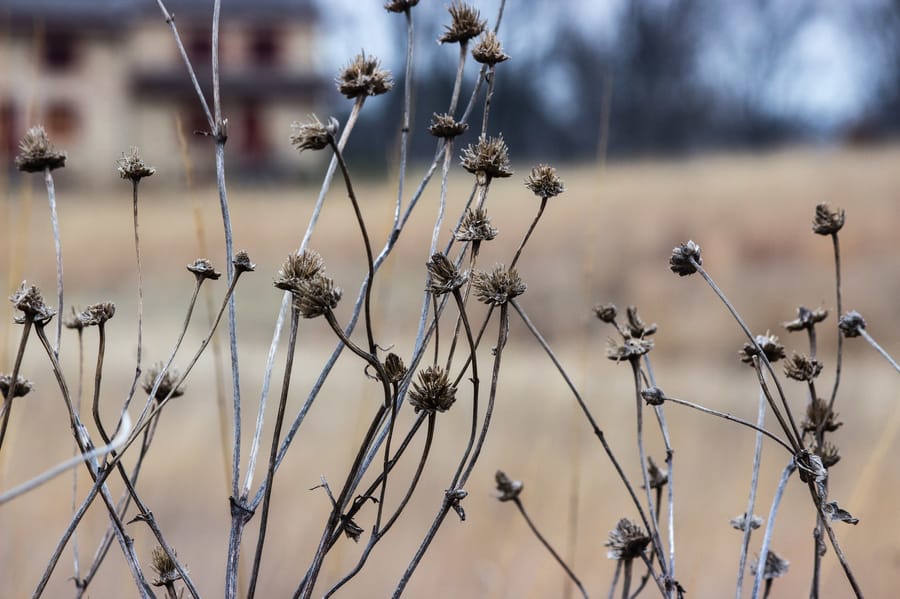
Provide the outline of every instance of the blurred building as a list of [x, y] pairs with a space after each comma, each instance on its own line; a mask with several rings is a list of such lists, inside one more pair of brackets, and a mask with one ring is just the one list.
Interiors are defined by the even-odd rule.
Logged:
[[[176, 122], [180, 121], [187, 136], [193, 168], [201, 175], [214, 171], [211, 139], [194, 133], [208, 131], [207, 121], [171, 32], [155, 0], [0, 0], [0, 153], [8, 165], [26, 128], [43, 123], [56, 147], [69, 153], [68, 172], [86, 182], [102, 182], [115, 176], [114, 162], [130, 145], [138, 145], [147, 161], [162, 173], [183, 173], [185, 168], [178, 142]], [[312, 62], [318, 16], [312, 0], [233, 0], [222, 2], [219, 57], [223, 114], [230, 126], [226, 154], [231, 171], [252, 176], [272, 176], [296, 167], [296, 154], [289, 145], [290, 123], [310, 113], [328, 88]], [[212, 109], [211, 60], [211, 31], [213, 3], [209, 0], [169, 0], [164, 4], [171, 14]]]

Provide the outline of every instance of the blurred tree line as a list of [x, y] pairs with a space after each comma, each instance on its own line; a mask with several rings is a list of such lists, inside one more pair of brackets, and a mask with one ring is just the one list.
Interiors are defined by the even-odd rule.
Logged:
[[[538, 0], [509, 1], [499, 35], [511, 60], [499, 66], [491, 112], [490, 133], [502, 132], [515, 159], [592, 159], [687, 153], [716, 148], [762, 148], [793, 141], [869, 141], [897, 133], [900, 128], [900, 0], [727, 0], [625, 0], [613, 11], [609, 28], [587, 28], [579, 18], [577, 3], [549, 3]], [[424, 130], [432, 113], [445, 111], [456, 66], [456, 48], [438, 47], [433, 43], [448, 17], [443, 11], [416, 12], [417, 27], [424, 32], [414, 77], [416, 103], [412, 155], [428, 159], [435, 145]], [[822, 56], [832, 55], [835, 69], [851, 70], [848, 108], [836, 117], [784, 106], [782, 99], [814, 93], [817, 85], [834, 87], [827, 64], [818, 66], [820, 81], [806, 73], [803, 55], [817, 52]], [[402, 94], [388, 94], [361, 123], [364, 139], [397, 140], [396, 116], [401, 110]], [[371, 147], [373, 161], [385, 156], [385, 149], [368, 142], [359, 144], [358, 152]], [[539, 27], [554, 29], [541, 43], [531, 39]], [[399, 47], [404, 35], [400, 18], [394, 23]], [[402, 70], [396, 69], [397, 86], [402, 85]], [[480, 122], [480, 107], [471, 122]], [[482, 14], [492, 22], [495, 14]]]

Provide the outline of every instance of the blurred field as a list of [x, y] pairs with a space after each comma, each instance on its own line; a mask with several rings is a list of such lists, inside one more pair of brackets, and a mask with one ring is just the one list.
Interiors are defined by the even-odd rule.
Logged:
[[[569, 191], [552, 202], [522, 258], [520, 272], [530, 288], [520, 301], [554, 347], [585, 395], [629, 474], [638, 479], [630, 368], [605, 359], [606, 329], [590, 311], [597, 302], [638, 305], [645, 320], [659, 323], [654, 371], [665, 393], [752, 418], [757, 407], [753, 372], [735, 359], [743, 337], [700, 278], [679, 278], [666, 269], [670, 249], [691, 237], [703, 247], [705, 265], [756, 331], [778, 333], [790, 347], [803, 350], [806, 338], [786, 336], [780, 323], [794, 318], [797, 305], [834, 307], [831, 242], [810, 232], [814, 204], [824, 200], [847, 209], [847, 224], [842, 234], [845, 308], [863, 313], [872, 333], [895, 357], [900, 351], [900, 202], [900, 146], [847, 150], [792, 150], [770, 154], [559, 169]], [[605, 596], [614, 568], [602, 544], [620, 516], [635, 517], [612, 470], [559, 377], [523, 327], [514, 318], [493, 431], [468, 489], [465, 524], [450, 516], [407, 591], [410, 597], [560, 597], [565, 579], [512, 508], [493, 498], [493, 473], [498, 467], [525, 482], [524, 503], [553, 544], [566, 553], [572, 521], [578, 522], [573, 567], [594, 596]], [[860, 340], [850, 340], [838, 409], [845, 425], [834, 436], [844, 459], [832, 470], [831, 495], [861, 520], [859, 526], [837, 525], [838, 534], [868, 596], [889, 597], [900, 581], [900, 517], [896, 509], [900, 478], [896, 456], [900, 410], [897, 375]], [[138, 488], [207, 597], [221, 595], [228, 528], [227, 486], [221, 452], [211, 353], [189, 378], [187, 394], [167, 410]], [[677, 577], [694, 598], [732, 595], [740, 538], [727, 521], [744, 510], [754, 436], [735, 426], [668, 406], [666, 412], [675, 448]], [[353, 356], [344, 356], [302, 430], [276, 480], [260, 597], [283, 597], [294, 589], [312, 553], [329, 506], [321, 490], [309, 491], [323, 474], [337, 486], [352, 458], [352, 444], [376, 407], [377, 395]], [[111, 324], [102, 405], [105, 419], [115, 414], [133, 375], [136, 302], [129, 185], [96, 193], [66, 188], [64, 177], [57, 183], [68, 305], [113, 300], [119, 310]], [[145, 362], [163, 359], [176, 336], [194, 281], [182, 267], [202, 255], [224, 267], [216, 191], [210, 187], [192, 191], [162, 173], [141, 185], [141, 231], [145, 269]], [[270, 285], [274, 272], [302, 237], [316, 190], [230, 188], [236, 248], [246, 248], [259, 267], [237, 290], [245, 431], [252, 429], [263, 365], [280, 296]], [[406, 515], [343, 597], [377, 597], [389, 595], [436, 510], [465, 441], [469, 416], [465, 401], [440, 417], [431, 466]], [[69, 517], [71, 476], [65, 476], [0, 509], [0, 578], [3, 598], [28, 596]], [[0, 465], [0, 489], [7, 489], [71, 453], [71, 439], [50, 370], [34, 345], [29, 348], [22, 372], [37, 383], [37, 391], [15, 405]], [[409, 353], [420, 307], [425, 263], [439, 191], [433, 182], [376, 285], [377, 339], [404, 357]], [[10, 291], [23, 278], [42, 287], [50, 303], [55, 287], [53, 248], [43, 188], [12, 192], [0, 215], [1, 276]], [[312, 241], [346, 294], [338, 315], [346, 316], [365, 271], [350, 205], [336, 184]], [[773, 598], [807, 594], [814, 522], [805, 488], [790, 485], [772, 546], [792, 563], [789, 575], [775, 584]], [[487, 207], [501, 235], [483, 248], [482, 265], [508, 261], [538, 206], [521, 182], [529, 166], [519, 165], [515, 178], [495, 182]], [[289, 409], [297, 410], [334, 341], [323, 321], [303, 322]], [[389, 227], [395, 193], [391, 183], [359, 181], [356, 186], [379, 248]], [[133, 585], [115, 545], [90, 596], [133, 597]], [[787, 456], [776, 447], [766, 446], [758, 512], [765, 513]], [[88, 562], [107, 519], [97, 504], [78, 537], [82, 563]], [[18, 333], [7, 304], [2, 310], [0, 368], [9, 371]], [[334, 580], [351, 567], [360, 548], [347, 541], [328, 558], [324, 580]], [[71, 595], [72, 551], [67, 550], [45, 597]], [[824, 579], [828, 598], [850, 593], [829, 550]], [[471, 188], [469, 176], [451, 179], [448, 215], [457, 214]], [[831, 388], [835, 336], [829, 332], [819, 342], [826, 370], [819, 385]], [[63, 342], [63, 360], [73, 389], [77, 380], [76, 339], [70, 334]], [[184, 346], [187, 356], [206, 332], [207, 312], [200, 309]], [[148, 561], [153, 538], [142, 524], [130, 525], [140, 556]], [[198, 206], [209, 250], [198, 247], [193, 207]], [[805, 393], [797, 384], [787, 387], [799, 413]], [[245, 535], [244, 557], [250, 562], [256, 527]], [[96, 338], [87, 334], [87, 365], [95, 358]], [[661, 442], [651, 433], [650, 453], [662, 461]], [[225, 289], [222, 280], [213, 287], [216, 302]], [[440, 234], [445, 240], [453, 226], [448, 220]]]

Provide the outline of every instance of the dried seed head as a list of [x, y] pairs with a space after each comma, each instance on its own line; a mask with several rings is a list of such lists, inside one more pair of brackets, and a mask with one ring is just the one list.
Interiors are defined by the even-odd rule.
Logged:
[[193, 263], [186, 266], [189, 271], [193, 273], [198, 280], [207, 279], [216, 280], [220, 278], [221, 273], [215, 270], [209, 260], [204, 258], [198, 258]]
[[763, 522], [763, 519], [756, 515], [751, 515], [748, 520], [747, 515], [748, 514], [744, 513], [730, 520], [730, 523], [733, 528], [739, 531], [744, 531], [747, 526], [752, 530], [759, 529]]
[[407, 369], [399, 356], [391, 352], [386, 356], [384, 364], [384, 370], [389, 382], [392, 383], [399, 383], [407, 373]]
[[317, 274], [308, 279], [301, 280], [296, 289], [292, 290], [294, 305], [303, 317], [309, 319], [320, 316], [335, 308], [342, 297], [342, 290], [335, 286], [332, 279], [321, 274]]
[[651, 539], [639, 525], [623, 517], [609, 534], [609, 539], [604, 545], [608, 547], [607, 558], [615, 560], [631, 560], [640, 557], [644, 549], [649, 543]]
[[845, 216], [844, 210], [831, 210], [826, 203], [821, 203], [816, 206], [813, 222], [813, 232], [820, 235], [830, 235], [835, 234], [844, 226]]
[[668, 474], [664, 472], [658, 467], [649, 455], [647, 458], [647, 469], [650, 488], [656, 490], [663, 488], [668, 482]]
[[808, 403], [804, 419], [800, 425], [804, 433], [815, 433], [821, 430], [825, 432], [835, 432], [843, 423], [837, 420], [838, 415], [829, 408], [829, 403], [821, 398], [818, 398]]
[[39, 125], [29, 129], [24, 136], [20, 143], [20, 151], [15, 160], [16, 167], [22, 172], [42, 172], [45, 168], [51, 170], [64, 167], [67, 158], [65, 152], [57, 152], [50, 142], [44, 127]]
[[327, 124], [323, 124], [315, 115], [311, 115], [306, 123], [293, 122], [291, 126], [294, 131], [290, 138], [291, 144], [297, 148], [301, 152], [308, 149], [315, 150], [320, 150], [328, 146], [330, 142], [334, 139], [339, 127], [338, 121], [334, 117], [330, 117]]
[[456, 241], [466, 241], [477, 242], [493, 240], [498, 235], [498, 230], [492, 226], [486, 210], [479, 208], [474, 209], [476, 210], [468, 209], [459, 227], [454, 234]]
[[380, 69], [380, 60], [373, 56], [368, 56], [363, 52], [355, 57], [340, 73], [336, 80], [339, 91], [350, 100], [363, 96], [374, 96], [386, 93], [393, 87], [393, 81], [389, 71]]
[[414, 382], [409, 393], [409, 402], [414, 408], [415, 414], [423, 410], [430, 413], [447, 411], [455, 401], [456, 387], [451, 384], [447, 373], [439, 366], [429, 366], [418, 373], [418, 380]]
[[787, 360], [784, 366], [784, 372], [787, 377], [795, 380], [807, 382], [813, 380], [821, 373], [823, 366], [821, 362], [806, 355], [794, 352], [789, 360]]
[[866, 322], [860, 313], [856, 311], [850, 311], [842, 316], [839, 321], [839, 328], [845, 337], [852, 338], [860, 335], [860, 331], [866, 329]]
[[656, 386], [651, 386], [641, 391], [641, 395], [647, 404], [653, 406], [658, 406], [663, 404], [667, 398], [662, 390]]
[[512, 480], [502, 471], [498, 470], [495, 475], [497, 490], [500, 494], [498, 498], [501, 502], [509, 501], [518, 498], [523, 489], [523, 482], [516, 480]]
[[[781, 558], [774, 552], [769, 550], [767, 554], [762, 576], [764, 580], [771, 580], [782, 576], [787, 573], [789, 566], [789, 562]], [[755, 576], [759, 567], [758, 559], [751, 564], [751, 573]]]
[[152, 550], [151, 559], [151, 565], [153, 569], [157, 574], [157, 578], [152, 581], [153, 586], [168, 586], [181, 579], [182, 577], [178, 571], [175, 563], [162, 547], [158, 546]]
[[28, 320], [39, 326], [43, 326], [50, 322], [56, 312], [51, 308], [45, 304], [40, 290], [35, 286], [28, 286], [24, 280], [20, 287], [10, 298], [15, 308], [24, 314], [15, 318], [16, 324], [23, 324]]
[[537, 196], [545, 200], [559, 195], [565, 191], [564, 185], [558, 176], [555, 168], [542, 164], [532, 168], [531, 172], [525, 182], [525, 186]]
[[770, 334], [768, 332], [764, 335], [757, 335], [755, 338], [755, 344], [748, 342], [744, 343], [742, 348], [738, 353], [742, 362], [753, 366], [753, 358], [759, 355], [757, 348], [761, 349], [767, 360], [772, 364], [786, 356], [784, 345], [780, 344], [778, 337]]
[[492, 66], [504, 62], [510, 58], [503, 50], [502, 46], [493, 31], [486, 31], [478, 41], [472, 51], [472, 55], [475, 60], [480, 63]]
[[427, 268], [430, 276], [429, 291], [435, 295], [442, 295], [458, 289], [465, 283], [467, 276], [465, 272], [461, 272], [443, 253], [437, 252], [431, 258], [427, 264]]
[[841, 508], [836, 501], [823, 503], [822, 510], [828, 516], [831, 521], [842, 521], [854, 525], [858, 524], [859, 520], [858, 518], [854, 518], [847, 510]]
[[810, 310], [803, 306], [799, 306], [797, 310], [797, 319], [787, 322], [783, 325], [788, 331], [793, 332], [810, 329], [816, 324], [823, 321], [828, 316], [828, 311], [824, 308], [819, 308], [815, 310]]
[[630, 335], [635, 338], [641, 338], [652, 335], [657, 331], [657, 326], [655, 323], [648, 326], [641, 319], [635, 306], [628, 306], [626, 310], [627, 324]]
[[607, 350], [607, 357], [611, 360], [618, 362], [639, 358], [649, 352], [654, 346], [652, 339], [631, 338], [629, 337], [620, 342], [612, 338], [608, 339]]
[[384, 8], [389, 12], [398, 13], [406, 12], [418, 4], [419, 0], [393, 0], [384, 4]]
[[508, 148], [501, 135], [497, 137], [490, 137], [480, 136], [476, 144], [467, 146], [463, 151], [461, 159], [462, 166], [468, 171], [480, 177], [484, 177], [488, 179], [509, 177], [513, 174], [509, 167]]
[[139, 151], [137, 147], [132, 146], [127, 153], [123, 153], [121, 158], [117, 162], [117, 169], [122, 179], [129, 179], [136, 182], [145, 177], [151, 176], [156, 172], [154, 168], [147, 166], [140, 156]]
[[691, 240], [681, 244], [673, 249], [669, 262], [670, 270], [681, 276], [685, 276], [693, 274], [697, 270], [692, 261], [698, 265], [702, 265], [701, 249], [700, 246]]
[[8, 399], [10, 398], [10, 388], [14, 386], [12, 397], [22, 397], [33, 391], [33, 383], [24, 378], [20, 375], [17, 375], [15, 385], [13, 386], [11, 374], [0, 374], [0, 393], [2, 393], [3, 398]]
[[469, 128], [468, 124], [461, 122], [457, 122], [452, 115], [444, 113], [440, 114], [434, 113], [432, 119], [431, 125], [429, 127], [429, 131], [433, 136], [441, 138], [453, 138], [463, 133]]
[[[184, 392], [183, 386], [175, 387], [181, 375], [177, 369], [170, 368], [163, 374], [153, 398], [160, 403], [170, 396], [174, 398], [182, 396]], [[149, 396], [156, 382], [163, 370], [164, 366], [163, 362], [157, 362], [150, 367], [145, 374], [140, 385]]]
[[820, 445], [816, 444], [812, 451], [821, 459], [822, 463], [825, 468], [830, 468], [838, 463], [841, 458], [838, 448], [832, 443], [825, 441]]
[[312, 250], [304, 250], [300, 253], [295, 252], [289, 255], [278, 272], [274, 281], [274, 286], [282, 290], [294, 292], [298, 289], [302, 281], [308, 280], [324, 272], [324, 261], [318, 253]]
[[472, 284], [477, 298], [483, 303], [490, 305], [499, 306], [520, 295], [526, 290], [526, 286], [514, 268], [507, 269], [502, 265], [497, 265], [491, 272], [475, 271], [472, 277]]
[[358, 542], [364, 530], [364, 529], [357, 524], [352, 518], [349, 518], [345, 515], [340, 515], [343, 522], [343, 531], [346, 536], [355, 542]]
[[63, 319], [63, 326], [69, 329], [75, 330], [81, 332], [85, 326], [79, 318], [80, 314], [73, 305], [71, 308], [71, 314], [64, 318]]
[[97, 326], [104, 324], [115, 315], [115, 307], [114, 303], [108, 302], [104, 302], [90, 305], [76, 317], [81, 323], [82, 327]]
[[465, 42], [481, 34], [484, 30], [486, 26], [486, 20], [480, 19], [480, 12], [471, 6], [463, 2], [454, 1], [448, 9], [452, 19], [451, 25], [446, 25], [444, 34], [439, 38], [439, 43], [448, 43]]
[[593, 310], [598, 319], [605, 323], [614, 324], [617, 316], [617, 307], [611, 303], [606, 304], [598, 304], [594, 306]]
[[234, 256], [232, 262], [236, 272], [240, 273], [245, 272], [251, 272], [255, 270], [256, 266], [250, 259], [249, 254], [244, 250], [240, 250]]

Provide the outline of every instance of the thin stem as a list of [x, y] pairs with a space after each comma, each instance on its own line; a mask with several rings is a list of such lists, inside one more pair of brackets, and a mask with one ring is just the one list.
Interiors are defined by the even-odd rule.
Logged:
[[509, 269], [513, 268], [517, 262], [525, 245], [529, 239], [542, 215], [546, 206], [548, 198], [542, 197], [539, 209], [534, 219], [531, 223], [516, 252], [510, 264]]
[[27, 342], [33, 323], [30, 319], [26, 319], [23, 325], [22, 333], [19, 344], [10, 379], [10, 389], [4, 397], [4, 402], [2, 408], [2, 421], [0, 421], [0, 449], [2, 449], [10, 416], [12, 404], [16, 396], [16, 390], [18, 386], [19, 374]]
[[[471, 362], [472, 370], [471, 380], [473, 387], [472, 418], [470, 433], [466, 448], [457, 470], [452, 480], [451, 488], [454, 488], [459, 481], [462, 468], [471, 453], [477, 432], [480, 382], [478, 375], [477, 360], [477, 343], [473, 336], [461, 293], [458, 288], [452, 292], [458, 308], [460, 316], [464, 326], [470, 354], [467, 362]], [[467, 365], [460, 374], [465, 371]]]
[[263, 502], [256, 551], [253, 563], [247, 598], [254, 599], [267, 527], [269, 510], [274, 479], [275, 464], [288, 394], [296, 344], [300, 311], [296, 308], [292, 308], [291, 315], [291, 320], [282, 390], [275, 422], [267, 471], [266, 490]]
[[400, 158], [398, 171], [398, 184], [397, 197], [392, 227], [396, 230], [401, 214], [407, 163], [408, 142], [411, 126], [412, 99], [413, 79], [414, 30], [411, 10], [408, 6], [404, 12], [407, 25], [407, 46], [404, 85], [404, 97], [400, 147]]
[[629, 599], [630, 595], [630, 589], [632, 578], [633, 559], [625, 559], [624, 562], [624, 575], [621, 599]]
[[587, 599], [588, 595], [582, 584], [578, 578], [540, 532], [528, 515], [519, 497], [514, 497], [513, 501], [529, 527], [533, 533], [545, 548], [565, 571], [567, 575], [576, 586], [584, 598]]
[[794, 455], [794, 450], [784, 441], [769, 431], [763, 428], [745, 420], [727, 413], [718, 411], [689, 401], [666, 396], [665, 401], [688, 407], [710, 415], [712, 415], [741, 425], [754, 430], [758, 433], [766, 436], [773, 440], [785, 449], [789, 454]]
[[55, 247], [56, 256], [57, 278], [57, 307], [56, 338], [54, 344], [54, 352], [58, 357], [61, 338], [61, 334], [63, 305], [63, 264], [61, 248], [61, 242], [58, 217], [56, 203], [54, 182], [50, 167], [45, 167], [44, 172], [44, 176], [48, 197], [51, 220], [51, 224]]
[[[838, 233], [835, 232], [831, 234], [833, 247], [835, 270], [835, 278], [836, 300], [837, 318], [839, 319], [843, 313], [842, 302], [842, 296], [840, 250]], [[843, 335], [839, 327], [837, 333], [837, 347], [836, 358], [835, 379], [829, 403], [829, 411], [832, 409], [835, 401], [840, 383], [842, 369], [843, 349]]]
[[110, 439], [102, 424], [99, 409], [99, 401], [106, 341], [105, 324], [101, 322], [98, 325], [98, 343], [97, 362], [95, 370], [94, 387], [92, 406], [92, 416], [99, 433], [105, 444], [110, 445]]
[[782, 497], [785, 488], [789, 478], [796, 468], [794, 461], [790, 461], [783, 471], [772, 502], [762, 543], [757, 563], [756, 572], [752, 594], [752, 599], [758, 599], [771, 539], [774, 528], [775, 521]]
[[[746, 565], [752, 528], [751, 523], [754, 512], [761, 460], [763, 434], [758, 431], [756, 435], [755, 447], [751, 475], [751, 480], [747, 506], [745, 513], [738, 573], [736, 583], [736, 599], [741, 599], [743, 590], [743, 580], [746, 569]], [[766, 402], [765, 394], [760, 389], [758, 400], [758, 411], [756, 427], [763, 429], [765, 424]]]
[[864, 328], [859, 328], [858, 330], [860, 335], [896, 370], [900, 373], [900, 365], [892, 358], [890, 354], [885, 351]]

